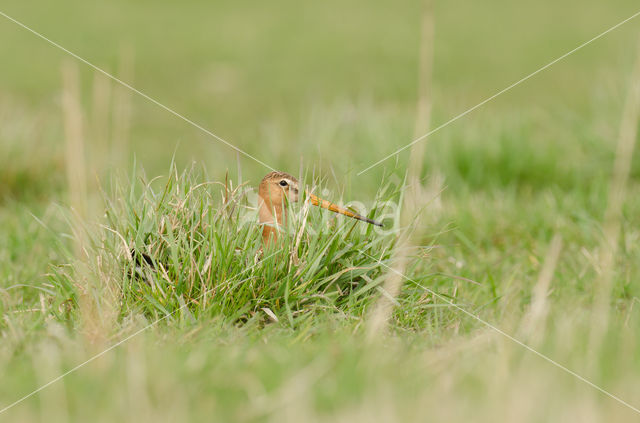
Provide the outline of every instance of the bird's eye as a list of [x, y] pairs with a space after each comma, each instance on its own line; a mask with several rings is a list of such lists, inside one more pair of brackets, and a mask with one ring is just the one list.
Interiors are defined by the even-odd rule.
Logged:
[[279, 183], [280, 186], [284, 187], [288, 185], [288, 184], [286, 180], [281, 180]]

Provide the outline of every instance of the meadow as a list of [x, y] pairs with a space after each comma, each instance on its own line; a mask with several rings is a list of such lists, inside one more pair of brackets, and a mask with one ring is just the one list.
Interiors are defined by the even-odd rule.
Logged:
[[[362, 173], [372, 164], [639, 11], [632, 0], [540, 2], [493, 0], [481, 2], [364, 1], [307, 3], [284, 0], [266, 3], [137, 1], [34, 3], [6, 0], [0, 10], [242, 150], [237, 151], [0, 15], [0, 246], [0, 421], [490, 421], [636, 421], [640, 410], [640, 159], [637, 153], [639, 37], [640, 19], [632, 20], [397, 155]], [[302, 202], [291, 206], [290, 234], [278, 245], [263, 248], [256, 213], [256, 188], [269, 166], [298, 176], [319, 195], [385, 222], [382, 229], [331, 215]]]

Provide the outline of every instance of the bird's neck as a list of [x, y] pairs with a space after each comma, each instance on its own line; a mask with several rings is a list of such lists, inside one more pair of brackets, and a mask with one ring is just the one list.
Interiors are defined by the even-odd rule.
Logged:
[[263, 228], [262, 236], [265, 243], [276, 241], [278, 237], [279, 227], [284, 225], [286, 222], [286, 214], [283, 209], [282, 204], [274, 204], [268, 199], [260, 197], [259, 203], [259, 221]]

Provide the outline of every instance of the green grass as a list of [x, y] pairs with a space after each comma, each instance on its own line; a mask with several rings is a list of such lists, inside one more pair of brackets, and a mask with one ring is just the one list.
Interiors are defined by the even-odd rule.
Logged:
[[[65, 135], [60, 101], [62, 53], [0, 18], [0, 52], [5, 58], [0, 73], [0, 409], [119, 342], [126, 341], [0, 415], [0, 421], [525, 421], [634, 421], [638, 414], [455, 308], [452, 302], [638, 408], [640, 365], [640, 159], [633, 156], [608, 311], [596, 315], [594, 294], [602, 280], [603, 224], [622, 110], [628, 89], [638, 22], [628, 24], [425, 140], [422, 211], [413, 235], [402, 287], [384, 335], [369, 337], [371, 316], [393, 263], [402, 211], [388, 203], [402, 204], [408, 151], [357, 177], [356, 173], [414, 138], [420, 3], [375, 2], [304, 4], [287, 0], [251, 6], [233, 2], [112, 2], [100, 5], [68, 0], [51, 5], [8, 1], [1, 9], [97, 64], [115, 72], [126, 48], [134, 50], [134, 85], [274, 167], [298, 175], [326, 199], [352, 205], [385, 222], [385, 231], [298, 203], [290, 206], [292, 219], [282, 246], [263, 250], [255, 212], [257, 183], [267, 170], [138, 97], [133, 97], [127, 146], [116, 152], [120, 93], [111, 90], [108, 103], [99, 103], [94, 73], [80, 67], [88, 194], [86, 215], [73, 207], [66, 178]], [[433, 128], [635, 12], [633, 1], [516, 3], [500, 0], [473, 4], [454, 1], [436, 3]], [[530, 325], [535, 294], [554, 236], [563, 242], [544, 303], [546, 315]], [[606, 336], [596, 345], [591, 345], [594, 323], [606, 319]], [[154, 265], [136, 265], [144, 253]]]
[[[168, 177], [148, 182], [114, 182], [113, 192], [106, 198], [106, 224], [101, 227], [88, 229], [84, 248], [91, 263], [89, 267], [99, 291], [112, 284], [119, 297], [120, 319], [138, 312], [153, 320], [168, 315], [173, 319], [217, 317], [223, 316], [232, 322], [264, 318], [263, 309], [267, 308], [288, 326], [295, 327], [326, 312], [333, 310], [347, 317], [361, 317], [370, 299], [371, 290], [380, 285], [384, 276], [379, 261], [386, 262], [394, 243], [393, 219], [387, 219], [388, 231], [375, 233], [372, 226], [359, 222], [333, 218], [320, 211], [303, 207], [292, 213], [288, 235], [280, 244], [263, 247], [260, 231], [256, 230], [256, 192], [245, 185], [234, 188], [210, 181], [202, 171], [187, 170], [180, 173], [173, 166]], [[76, 286], [79, 277], [73, 268], [64, 267], [52, 278], [62, 297], [78, 304], [83, 288]], [[381, 196], [390, 200], [399, 197], [388, 189], [381, 190]]]

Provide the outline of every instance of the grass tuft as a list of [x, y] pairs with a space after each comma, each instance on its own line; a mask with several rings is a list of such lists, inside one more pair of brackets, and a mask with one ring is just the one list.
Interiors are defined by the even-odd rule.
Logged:
[[[379, 231], [364, 223], [340, 217], [305, 204], [290, 205], [290, 222], [280, 243], [263, 247], [257, 220], [255, 191], [247, 185], [236, 186], [210, 181], [205, 172], [192, 167], [181, 172], [173, 165], [168, 177], [147, 181], [143, 174], [132, 181], [114, 181], [110, 194], [105, 195], [105, 221], [88, 237], [86, 259], [100, 262], [100, 266], [86, 266], [97, 280], [113, 280], [117, 286], [121, 318], [132, 313], [142, 313], [152, 320], [169, 315], [168, 320], [198, 319], [202, 316], [223, 316], [231, 322], [278, 321], [292, 327], [321, 313], [335, 313], [347, 319], [362, 317], [372, 298], [378, 294], [384, 271], [382, 264], [388, 261], [393, 244], [393, 229]], [[63, 297], [78, 303], [80, 289], [72, 266], [54, 274], [51, 280]], [[378, 199], [398, 197], [397, 190], [388, 184], [379, 193]]]

